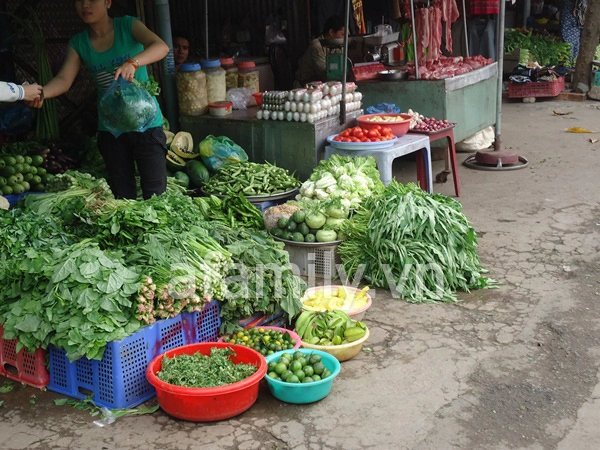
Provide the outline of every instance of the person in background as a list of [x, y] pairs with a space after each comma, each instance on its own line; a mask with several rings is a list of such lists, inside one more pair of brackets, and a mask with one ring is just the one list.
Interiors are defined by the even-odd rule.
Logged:
[[303, 86], [308, 83], [314, 81], [326, 81], [326, 50], [321, 44], [321, 39], [343, 39], [345, 31], [345, 22], [343, 18], [339, 16], [331, 16], [326, 21], [323, 28], [322, 34], [312, 40], [307, 49], [298, 62], [298, 69], [296, 73], [296, 86]]
[[563, 41], [568, 42], [571, 46], [571, 63], [575, 60], [578, 55], [585, 14], [587, 7], [587, 0], [565, 0], [562, 5], [562, 8], [560, 14], [561, 30], [561, 34]]
[[[89, 68], [97, 86], [99, 100], [112, 82], [120, 77], [132, 82], [133, 77], [142, 82], [147, 81], [148, 77], [146, 66], [164, 58], [169, 52], [168, 45], [136, 18], [129, 16], [111, 18], [108, 13], [113, 0], [75, 0], [75, 8], [78, 15], [87, 26], [85, 30], [70, 39], [64, 62], [58, 74], [43, 87], [44, 97], [50, 99], [69, 91], [83, 63]], [[158, 103], [155, 98], [159, 113], [145, 132], [128, 132], [116, 137], [111, 134], [106, 126], [99, 119], [97, 144], [106, 165], [108, 176], [108, 181], [115, 198], [137, 199], [136, 166], [140, 177], [140, 182], [144, 199], [164, 193], [166, 189], [166, 157], [167, 151], [165, 134], [162, 127], [163, 119]], [[43, 100], [33, 101], [33, 106], [41, 107]]]
[[14, 102], [24, 100], [29, 102], [40, 99], [42, 95], [42, 86], [37, 84], [29, 84], [19, 85], [15, 83], [0, 81], [0, 102]]
[[176, 71], [178, 71], [180, 65], [186, 62], [188, 58], [189, 54], [190, 45], [190, 41], [187, 34], [182, 31], [176, 31], [173, 35], [173, 51], [174, 55], [175, 67]]

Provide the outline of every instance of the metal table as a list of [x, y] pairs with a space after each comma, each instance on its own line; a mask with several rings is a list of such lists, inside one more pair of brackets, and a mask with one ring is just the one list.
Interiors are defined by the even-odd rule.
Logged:
[[431, 158], [431, 154], [429, 137], [424, 135], [411, 134], [407, 134], [399, 137], [395, 144], [389, 147], [369, 150], [348, 150], [335, 148], [330, 145], [325, 148], [325, 158], [328, 159], [331, 155], [336, 154], [342, 156], [372, 156], [376, 161], [382, 182], [387, 186], [392, 181], [392, 164], [394, 159], [415, 152], [419, 152], [416, 157], [417, 177], [420, 187], [430, 193], [433, 193], [432, 181]]
[[496, 123], [497, 83], [498, 64], [494, 63], [465, 74], [440, 80], [364, 81], [358, 84], [358, 89], [363, 95], [362, 102], [363, 108], [380, 103], [393, 103], [400, 107], [403, 113], [411, 109], [425, 116], [448, 120], [457, 124], [453, 131], [455, 140], [459, 142]]

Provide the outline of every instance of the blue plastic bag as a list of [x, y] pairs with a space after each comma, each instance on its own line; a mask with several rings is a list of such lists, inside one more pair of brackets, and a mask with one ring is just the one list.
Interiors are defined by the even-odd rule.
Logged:
[[222, 136], [216, 137], [212, 135], [208, 135], [205, 139], [200, 142], [199, 147], [201, 157], [204, 164], [209, 170], [214, 172], [229, 164], [249, 160], [246, 152], [237, 144], [226, 136]]
[[401, 114], [401, 109], [394, 104], [386, 103], [379, 103], [379, 104], [367, 107], [365, 110], [365, 114], [380, 114], [384, 113], [397, 114]]
[[34, 115], [32, 110], [23, 103], [15, 103], [5, 107], [0, 107], [0, 134], [15, 136], [27, 132], [32, 128], [34, 120]]
[[152, 124], [158, 113], [158, 107], [154, 99], [147, 90], [135, 79], [131, 83], [120, 76], [117, 80], [113, 81], [102, 97], [99, 104], [98, 111], [100, 120], [115, 137], [117, 137], [126, 132], [143, 132]]

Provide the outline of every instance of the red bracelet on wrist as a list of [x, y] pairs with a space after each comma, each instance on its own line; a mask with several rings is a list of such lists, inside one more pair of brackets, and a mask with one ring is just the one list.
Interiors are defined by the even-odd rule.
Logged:
[[136, 70], [138, 69], [140, 65], [138, 60], [134, 58], [131, 58], [126, 61], [126, 62], [132, 65]]

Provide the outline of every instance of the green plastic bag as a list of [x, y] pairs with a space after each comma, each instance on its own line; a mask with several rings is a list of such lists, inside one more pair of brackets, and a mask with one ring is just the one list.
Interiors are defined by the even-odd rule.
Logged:
[[199, 147], [200, 154], [203, 162], [208, 169], [214, 172], [229, 164], [248, 160], [248, 156], [244, 150], [232, 140], [225, 136], [220, 136], [216, 137], [212, 135], [208, 135], [205, 139], [200, 142]]

